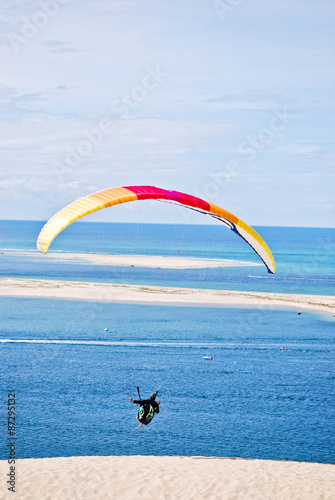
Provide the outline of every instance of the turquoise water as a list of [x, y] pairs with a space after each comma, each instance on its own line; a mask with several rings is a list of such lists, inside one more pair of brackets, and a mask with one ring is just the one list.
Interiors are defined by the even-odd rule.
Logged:
[[[333, 318], [315, 314], [257, 308], [179, 307], [3, 297], [0, 301], [0, 357], [1, 399], [5, 406], [8, 393], [15, 392], [17, 399], [17, 452], [19, 458], [88, 455], [185, 455], [230, 456], [334, 463], [335, 324]], [[165, 285], [246, 290], [278, 291], [296, 293], [333, 294], [334, 287], [334, 229], [257, 228], [272, 249], [277, 263], [277, 273], [272, 277], [246, 244], [222, 226], [178, 226], [119, 224], [75, 224], [54, 242], [51, 251], [187, 256], [202, 258], [224, 258], [251, 262], [250, 266], [186, 271], [111, 267], [51, 260], [36, 253], [34, 244], [43, 223], [1, 221], [0, 276]], [[135, 397], [138, 384], [144, 397], [158, 388], [162, 401], [161, 412], [148, 427], [139, 430], [135, 407], [129, 399], [131, 393]], [[7, 421], [4, 417], [0, 423], [3, 438], [0, 459], [7, 459], [5, 443]], [[29, 252], [29, 256], [19, 255], [19, 251]]]
[[[74, 264], [68, 261], [54, 261], [36, 252], [36, 242], [38, 234], [43, 226], [43, 222], [17, 221], [0, 221], [0, 253], [0, 276], [24, 277], [154, 285], [205, 288], [327, 295], [334, 293], [335, 279], [335, 229], [315, 228], [296, 228], [264, 227], [256, 228], [268, 243], [274, 255], [277, 266], [275, 275], [268, 274], [265, 267], [252, 249], [239, 237], [221, 224], [208, 226], [141, 224], [78, 223], [69, 227], [58, 236], [50, 247], [50, 252], [158, 255], [221, 259], [249, 262], [249, 266], [211, 269], [181, 270], [103, 266], [81, 262]], [[28, 252], [32, 255], [24, 256], [17, 253], [19, 251]]]

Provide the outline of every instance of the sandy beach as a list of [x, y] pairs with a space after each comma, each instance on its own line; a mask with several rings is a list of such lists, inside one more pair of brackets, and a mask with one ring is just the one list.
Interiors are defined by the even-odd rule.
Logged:
[[[108, 499], [129, 500], [141, 498], [151, 498], [169, 500], [201, 500], [205, 499], [226, 500], [332, 500], [335, 489], [335, 466], [328, 464], [222, 458], [153, 456], [108, 456], [104, 457], [81, 457], [34, 459], [17, 460], [16, 466], [15, 494], [9, 491], [3, 479], [0, 491], [0, 499], [14, 498], [28, 500], [44, 499], [61, 500], [87, 499], [104, 500]], [[9, 468], [7, 461], [0, 461], [1, 478], [5, 478]]]
[[179, 305], [214, 306], [274, 308], [292, 308], [298, 310], [307, 310], [327, 313], [328, 314], [335, 315], [335, 296], [327, 296], [257, 292], [235, 291], [149, 286], [64, 281], [10, 278], [0, 278], [0, 296], [11, 296], [66, 299], [87, 300], [114, 302], [129, 302], [142, 304]]

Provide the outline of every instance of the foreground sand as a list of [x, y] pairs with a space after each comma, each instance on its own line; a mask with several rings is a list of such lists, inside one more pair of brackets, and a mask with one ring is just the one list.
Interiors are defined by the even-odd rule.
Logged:
[[13, 296], [47, 298], [73, 299], [115, 302], [131, 302], [141, 304], [151, 303], [165, 305], [177, 304], [181, 305], [245, 307], [266, 308], [292, 308], [298, 310], [309, 310], [327, 313], [333, 316], [335, 312], [335, 297], [331, 296], [254, 292], [167, 287], [98, 283], [11, 278], [0, 278], [0, 296]]
[[9, 470], [7, 461], [0, 461], [1, 479], [0, 498], [32, 499], [71, 500], [79, 499], [96, 500], [116, 499], [121, 500], [143, 499], [188, 500], [214, 499], [219, 500], [330, 500], [334, 498], [335, 484], [335, 466], [327, 464], [258, 460], [195, 457], [172, 457], [113, 456], [109, 457], [77, 457], [17, 460], [17, 471], [16, 493], [8, 492], [4, 479]]

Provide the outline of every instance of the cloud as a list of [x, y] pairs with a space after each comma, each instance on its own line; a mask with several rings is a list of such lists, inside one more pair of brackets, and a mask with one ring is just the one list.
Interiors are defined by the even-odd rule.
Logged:
[[44, 40], [39, 42], [42, 46], [46, 48], [50, 53], [55, 54], [62, 54], [76, 52], [80, 52], [83, 50], [74, 47], [74, 43], [70, 42], [66, 42], [58, 40]]
[[51, 180], [34, 176], [28, 176], [12, 176], [5, 178], [0, 179], [0, 190], [13, 191], [21, 190], [37, 192], [46, 191], [50, 190], [51, 184]]
[[89, 0], [85, 0], [82, 2], [86, 8], [98, 14], [113, 13], [122, 13], [139, 6], [139, 2], [143, 5], [144, 4], [154, 3], [152, 0], [141, 0], [141, 2], [138, 0], [93, 0], [95, 1]]
[[4, 25], [8, 26], [12, 26], [12, 27], [17, 25], [17, 21], [16, 21], [15, 17], [11, 16], [12, 15], [7, 15], [2, 12], [1, 14], [0, 12], [0, 23], [2, 26], [3, 29]]
[[289, 105], [296, 104], [297, 100], [281, 94], [267, 92], [264, 90], [252, 90], [248, 92], [237, 94], [228, 94], [206, 99], [205, 102], [212, 104], [222, 104], [224, 109], [236, 109], [245, 111], [252, 110], [265, 111], [274, 109], [284, 105]]
[[14, 88], [0, 83], [0, 102], [4, 99], [9, 99], [16, 95], [16, 92]]
[[37, 103], [46, 102], [46, 97], [42, 93], [38, 92], [34, 93], [30, 93], [13, 96], [15, 94], [15, 90], [11, 88], [11, 92], [8, 91], [7, 98], [3, 98], [0, 102], [0, 108], [2, 116], [7, 116], [7, 118], [17, 118], [21, 119], [25, 116], [37, 114], [42, 114], [41, 110], [37, 111], [36, 106]]
[[[10, 121], [14, 120], [16, 123], [25, 121], [27, 118], [44, 119], [50, 116], [58, 117], [63, 120], [73, 119], [77, 117], [77, 113], [69, 109], [66, 101], [65, 92], [79, 88], [75, 85], [68, 85], [61, 84], [46, 88], [41, 87], [35, 92], [31, 92], [23, 93], [18, 89], [0, 84], [0, 124], [6, 120]], [[60, 121], [58, 126], [61, 127]]]
[[53, 88], [56, 90], [69, 90], [70, 88], [69, 86], [63, 85], [59, 85]]

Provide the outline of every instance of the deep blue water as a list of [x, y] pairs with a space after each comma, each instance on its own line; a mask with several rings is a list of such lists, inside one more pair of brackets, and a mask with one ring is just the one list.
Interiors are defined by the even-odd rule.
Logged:
[[[1, 327], [0, 333], [2, 396], [4, 404], [8, 392], [15, 392], [17, 399], [17, 453], [20, 458], [84, 455], [130, 455], [134, 454], [228, 456], [335, 463], [334, 430], [334, 400], [335, 392], [334, 355], [334, 322], [319, 315], [289, 311], [196, 307], [149, 306], [40, 299], [4, 298], [0, 301]], [[134, 405], [129, 401], [130, 393], [135, 397], [138, 384], [144, 397], [160, 387], [161, 412], [147, 428], [139, 429]], [[1, 435], [6, 436], [5, 420], [1, 419]], [[7, 459], [6, 451], [2, 451], [0, 459]], [[209, 362], [202, 358], [208, 355], [213, 357]]]
[[[5, 410], [8, 393], [15, 392], [17, 399], [17, 453], [19, 458], [85, 455], [184, 455], [229, 456], [335, 463], [334, 431], [335, 337], [334, 318], [313, 314], [257, 308], [177, 307], [1, 297], [0, 302], [0, 357], [1, 401]], [[136, 254], [220, 258], [251, 262], [248, 266], [217, 269], [187, 270], [172, 270], [101, 266], [52, 260], [36, 253], [36, 240], [43, 222], [0, 221], [0, 276], [110, 282], [294, 293], [333, 294], [335, 278], [334, 229], [292, 228], [257, 228], [272, 249], [277, 265], [276, 275], [268, 275], [264, 266], [248, 245], [222, 225], [202, 226], [78, 223], [65, 230], [52, 244], [50, 252]], [[137, 408], [129, 401], [130, 393], [135, 397], [138, 384], [144, 397], [160, 387], [161, 412], [147, 428], [139, 429], [135, 418]], [[0, 459], [6, 459], [6, 417], [0, 420], [2, 442]], [[206, 355], [212, 356], [212, 360], [203, 360]]]

